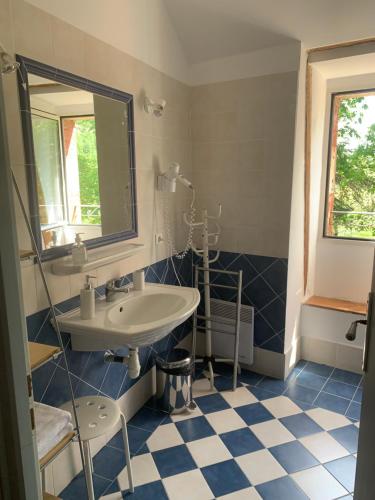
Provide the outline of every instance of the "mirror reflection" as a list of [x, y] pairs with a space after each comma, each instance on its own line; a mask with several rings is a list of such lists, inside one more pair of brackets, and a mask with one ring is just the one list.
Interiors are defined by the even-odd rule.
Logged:
[[106, 97], [35, 75], [28, 73], [32, 133], [35, 163], [35, 177], [42, 248], [44, 250], [73, 243], [77, 232], [84, 241], [132, 229], [132, 210], [131, 167], [129, 146], [128, 113], [128, 103]]

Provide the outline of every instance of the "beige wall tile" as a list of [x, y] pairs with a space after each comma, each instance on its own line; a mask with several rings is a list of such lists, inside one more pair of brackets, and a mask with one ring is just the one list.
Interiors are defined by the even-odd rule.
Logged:
[[[217, 200], [223, 203], [222, 225], [226, 232], [231, 234], [239, 251], [274, 256], [288, 257], [288, 247], [294, 137], [294, 120], [296, 101], [297, 72], [266, 76], [197, 87], [192, 90], [192, 132], [193, 144], [192, 157], [194, 182], [197, 186], [199, 204], [207, 203], [211, 208]], [[234, 248], [227, 239], [224, 244]]]

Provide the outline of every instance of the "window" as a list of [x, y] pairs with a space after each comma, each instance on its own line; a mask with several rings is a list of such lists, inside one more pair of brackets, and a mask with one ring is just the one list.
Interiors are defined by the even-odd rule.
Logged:
[[64, 191], [61, 160], [59, 120], [32, 113], [32, 127], [34, 146], [34, 151], [36, 164], [37, 186], [40, 220], [42, 227], [52, 227], [64, 224], [65, 215], [64, 198]]
[[61, 119], [64, 149], [65, 170], [67, 189], [67, 199], [68, 219], [70, 224], [78, 225], [82, 224], [97, 225], [101, 224], [98, 162], [97, 157], [97, 151], [95, 117], [91, 116], [75, 117], [65, 117]]
[[337, 238], [363, 240], [375, 240], [375, 91], [365, 91], [332, 94], [330, 137], [325, 215], [324, 236]]

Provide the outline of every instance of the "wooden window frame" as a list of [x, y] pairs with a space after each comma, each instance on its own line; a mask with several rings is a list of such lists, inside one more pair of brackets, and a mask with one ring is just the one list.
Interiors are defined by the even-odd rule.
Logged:
[[333, 234], [329, 234], [329, 220], [333, 211], [334, 195], [334, 190], [336, 178], [337, 136], [338, 132], [338, 114], [341, 101], [346, 98], [363, 97], [367, 95], [375, 95], [375, 88], [369, 89], [361, 89], [345, 91], [331, 93], [330, 118], [328, 147], [327, 158], [327, 170], [325, 191], [324, 208], [323, 237], [328, 239], [371, 242], [375, 242], [375, 238], [361, 238], [346, 236], [338, 236]]

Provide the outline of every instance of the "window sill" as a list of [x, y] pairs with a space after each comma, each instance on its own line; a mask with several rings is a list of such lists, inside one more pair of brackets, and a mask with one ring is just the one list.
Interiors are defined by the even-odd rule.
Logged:
[[339, 299], [330, 298], [319, 296], [312, 296], [304, 301], [304, 305], [343, 312], [347, 313], [363, 315], [366, 316], [367, 314], [367, 304], [348, 301], [343, 300]]

